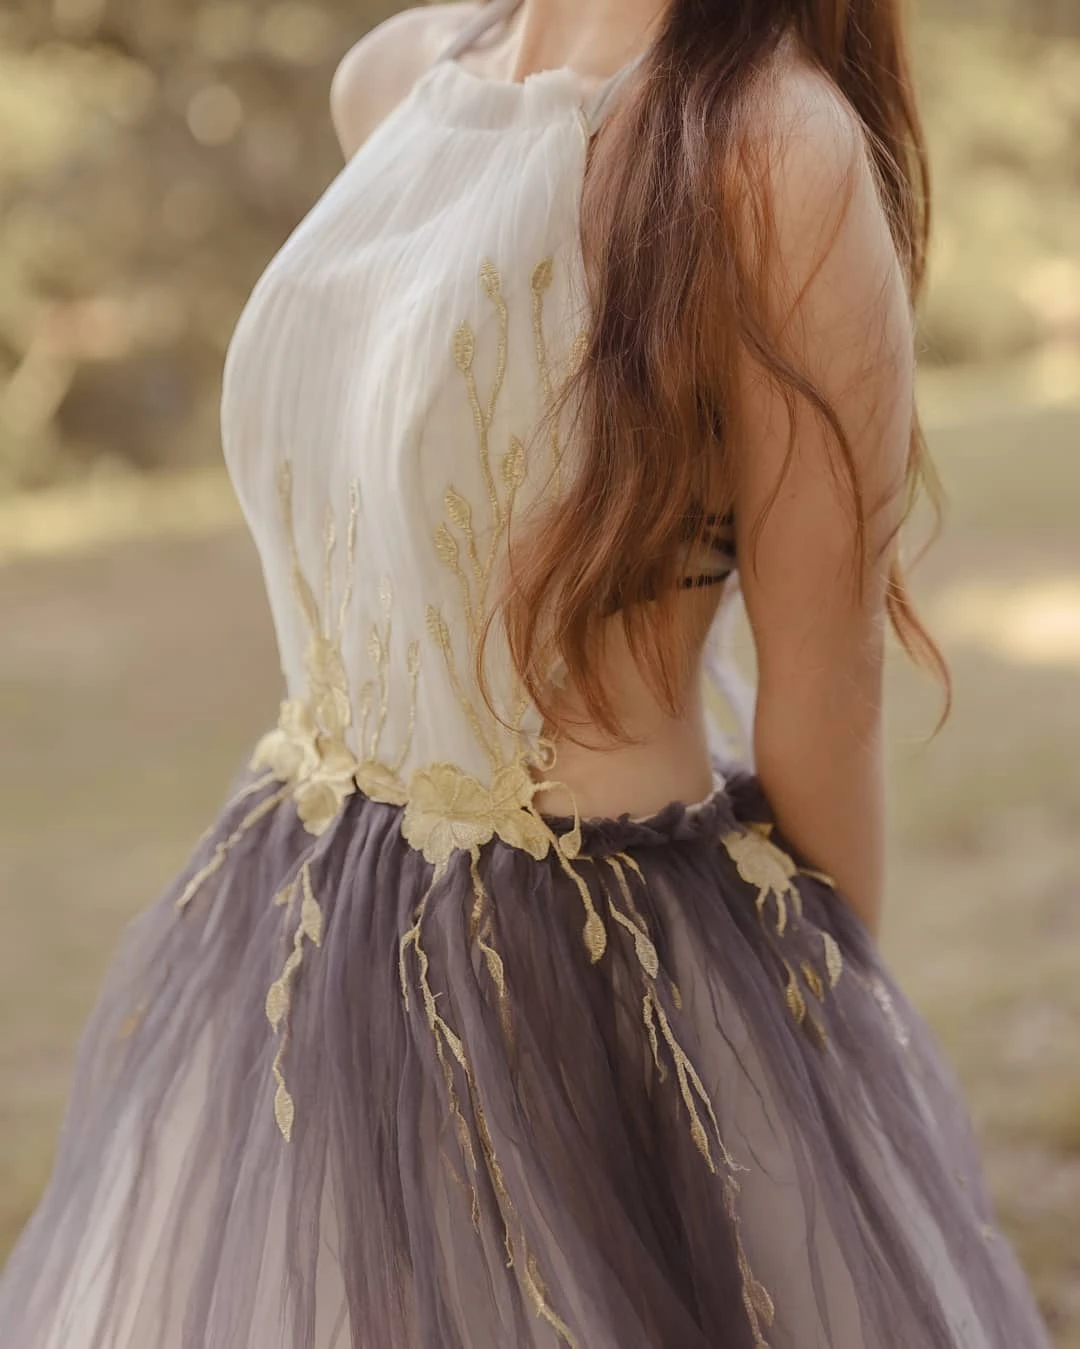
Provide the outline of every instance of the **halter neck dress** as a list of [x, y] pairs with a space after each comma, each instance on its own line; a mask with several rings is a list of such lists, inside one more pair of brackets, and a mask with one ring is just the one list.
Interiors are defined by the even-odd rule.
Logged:
[[559, 771], [495, 628], [487, 653], [490, 707], [474, 678], [475, 643], [515, 522], [574, 472], [575, 447], [559, 430], [530, 434], [579, 354], [587, 320], [578, 219], [587, 148], [633, 65], [589, 98], [568, 68], [501, 85], [475, 75], [456, 57], [507, 5], [499, 2], [426, 72], [327, 189], [257, 282], [228, 350], [221, 412], [225, 456], [261, 559], [280, 648], [284, 693], [280, 712], [181, 875], [129, 930], [79, 1049], [73, 1092], [50, 1185], [0, 1279], [4, 1349], [858, 1349], [1045, 1349], [1048, 1343], [1013, 1255], [995, 1226], [963, 1108], [938, 1050], [837, 889], [785, 841], [749, 765], [717, 760], [712, 793], [641, 818], [555, 818], [535, 806], [536, 782]]

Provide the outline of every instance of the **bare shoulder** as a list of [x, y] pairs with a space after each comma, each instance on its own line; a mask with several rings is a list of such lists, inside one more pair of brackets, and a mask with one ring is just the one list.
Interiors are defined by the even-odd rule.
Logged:
[[868, 139], [858, 114], [831, 79], [791, 45], [780, 51], [761, 85], [753, 135], [755, 154], [750, 162], [758, 169], [775, 230], [774, 241], [793, 283], [807, 282], [832, 256], [847, 258], [850, 283], [860, 281], [860, 263], [866, 263], [866, 284], [880, 284], [884, 271], [892, 271], [896, 261], [887, 213], [881, 197]]
[[331, 116], [345, 157], [351, 157], [379, 123], [394, 109], [480, 6], [477, 0], [447, 0], [400, 11], [372, 28], [346, 54], [335, 72], [330, 91]]
[[804, 166], [808, 156], [820, 169], [845, 172], [865, 150], [865, 139], [858, 115], [834, 82], [789, 40], [778, 52], [761, 87], [762, 124], [794, 167]]

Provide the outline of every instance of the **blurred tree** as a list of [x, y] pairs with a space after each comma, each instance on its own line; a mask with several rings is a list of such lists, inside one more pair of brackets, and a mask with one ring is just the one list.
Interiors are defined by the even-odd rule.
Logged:
[[216, 410], [221, 359], [239, 307], [268, 257], [341, 164], [327, 119], [327, 87], [338, 56], [387, 9], [305, 0], [151, 0], [25, 0], [0, 16], [0, 488], [39, 483], [118, 460], [143, 467], [216, 455]]
[[923, 11], [935, 17], [985, 22], [1018, 30], [1025, 30], [1045, 34], [1080, 35], [1080, 9], [1074, 0], [924, 0]]

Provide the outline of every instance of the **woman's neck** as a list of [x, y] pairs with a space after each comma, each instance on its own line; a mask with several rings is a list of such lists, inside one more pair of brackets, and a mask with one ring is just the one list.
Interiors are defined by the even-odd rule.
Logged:
[[520, 0], [489, 51], [484, 52], [493, 72], [506, 79], [519, 80], [536, 71], [568, 66], [585, 76], [603, 78], [615, 71], [645, 48], [655, 35], [668, 5], [668, 0]]

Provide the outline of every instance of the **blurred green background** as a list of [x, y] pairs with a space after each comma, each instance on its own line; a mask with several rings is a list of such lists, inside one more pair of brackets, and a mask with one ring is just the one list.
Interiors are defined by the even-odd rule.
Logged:
[[[272, 252], [340, 165], [325, 104], [336, 59], [385, 9], [333, 0], [5, 0], [0, 15], [0, 766], [0, 1256], [18, 1233], [47, 1175], [76, 1039], [123, 923], [155, 896], [207, 823], [241, 754], [273, 714], [280, 688], [257, 564], [221, 469], [217, 422], [221, 361], [239, 307]], [[1060, 1349], [1080, 1349], [1080, 250], [1080, 9], [1075, 0], [925, 0], [916, 23], [919, 75], [937, 179], [935, 254], [922, 331], [922, 398], [932, 446], [952, 502], [945, 536], [914, 573], [916, 595], [955, 668], [957, 711], [938, 739], [926, 741], [938, 711], [936, 690], [897, 657], [891, 667], [892, 853], [887, 951], [908, 989], [943, 1037], [971, 1101], [1003, 1219], [1031, 1274]]]

